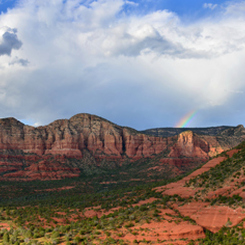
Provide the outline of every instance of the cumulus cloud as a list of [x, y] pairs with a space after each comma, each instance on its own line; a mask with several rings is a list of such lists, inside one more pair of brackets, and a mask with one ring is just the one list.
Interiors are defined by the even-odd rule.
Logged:
[[[199, 119], [193, 120], [196, 126], [205, 126], [209, 123], [222, 124], [233, 124], [238, 118], [232, 109], [227, 106], [231, 102], [234, 107], [245, 102], [237, 91], [244, 91], [245, 72], [243, 66], [245, 59], [245, 21], [242, 15], [243, 11], [240, 4], [240, 14], [236, 16], [233, 12], [237, 5], [231, 2], [213, 16], [186, 24], [179, 16], [168, 10], [160, 10], [143, 14], [123, 14], [126, 5], [132, 5], [130, 1], [116, 0], [106, 0], [90, 1], [70, 0], [66, 1], [58, 0], [23, 0], [14, 8], [0, 15], [0, 24], [18, 29], [18, 36], [15, 29], [2, 30], [0, 80], [0, 115], [5, 116], [12, 116], [39, 124], [46, 124], [57, 118], [67, 118], [76, 113], [84, 112], [97, 114], [117, 123], [142, 129], [149, 127], [175, 125], [183, 115], [195, 109], [199, 111]], [[204, 7], [216, 11], [216, 7], [207, 3]], [[219, 120], [212, 119], [215, 115], [219, 115]], [[8, 56], [13, 52], [15, 58]]]
[[17, 29], [15, 29], [7, 28], [7, 32], [6, 30], [2, 35], [2, 39], [0, 45], [0, 56], [3, 55], [11, 55], [12, 50], [14, 49], [18, 50], [22, 46], [22, 42], [18, 39], [16, 32], [17, 34]]

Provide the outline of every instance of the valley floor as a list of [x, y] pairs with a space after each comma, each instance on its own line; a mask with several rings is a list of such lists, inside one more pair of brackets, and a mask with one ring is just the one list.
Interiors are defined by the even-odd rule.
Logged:
[[[92, 195], [79, 193], [72, 183], [65, 186], [41, 190], [39, 198], [38, 185], [35, 191], [36, 200], [31, 200], [32, 194], [24, 198], [20, 196], [16, 199], [16, 203], [10, 201], [5, 203], [1, 199], [0, 216], [0, 244], [13, 244], [17, 245], [38, 244], [122, 244], [221, 244], [245, 244], [245, 206], [244, 202], [245, 194], [245, 147], [241, 146], [236, 149], [227, 152], [211, 160], [200, 168], [189, 175], [175, 182], [160, 186], [147, 185], [140, 187], [135, 186], [126, 190], [102, 191]], [[52, 193], [56, 193], [54, 198], [52, 200]], [[21, 201], [26, 204], [21, 206]]]

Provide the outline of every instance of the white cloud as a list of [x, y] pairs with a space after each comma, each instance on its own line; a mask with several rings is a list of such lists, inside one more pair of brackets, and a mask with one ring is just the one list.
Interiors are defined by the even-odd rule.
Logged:
[[243, 1], [237, 1], [231, 2], [233, 1], [229, 2], [228, 2], [226, 7], [224, 9], [224, 13], [225, 15], [230, 17], [231, 16], [235, 18], [235, 19], [239, 21], [239, 20], [243, 19], [244, 21], [245, 17], [244, 15], [245, 7], [245, 2]]
[[216, 4], [208, 3], [204, 3], [203, 6], [205, 8], [210, 8], [208, 9], [215, 10], [213, 9], [217, 8], [218, 5]]
[[[19, 6], [0, 16], [0, 25], [19, 30], [14, 39], [22, 42], [22, 46], [17, 49], [11, 46], [12, 56], [0, 55], [1, 64], [0, 71], [1, 78], [0, 85], [0, 115], [14, 117], [40, 123], [47, 123], [57, 118], [69, 117], [76, 113], [85, 112], [98, 114], [121, 124], [138, 127], [167, 126], [174, 125], [182, 114], [195, 108], [203, 111], [214, 110], [218, 106], [224, 108], [231, 101], [236, 101], [237, 91], [243, 91], [245, 75], [243, 66], [245, 59], [245, 21], [240, 13], [237, 18], [233, 13], [235, 5], [231, 3], [224, 7], [224, 11], [218, 13], [212, 18], [204, 19], [192, 24], [183, 24], [177, 15], [169, 11], [161, 10], [144, 15], [121, 15], [125, 4], [132, 4], [122, 0], [107, 0], [89, 1], [69, 0], [65, 2], [61, 0], [45, 0], [40, 1], [26, 0], [20, 2]], [[207, 4], [203, 7], [214, 9], [215, 5]], [[150, 123], [154, 115], [156, 121]]]
[[138, 6], [139, 4], [132, 1], [128, 1], [126, 0], [125, 3], [126, 4], [134, 6]]

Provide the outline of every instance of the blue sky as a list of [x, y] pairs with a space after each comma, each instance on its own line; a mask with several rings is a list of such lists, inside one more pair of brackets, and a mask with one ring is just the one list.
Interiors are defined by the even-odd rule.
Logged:
[[219, 5], [219, 6], [228, 1], [221, 0], [213, 1], [214, 0], [209, 1], [201, 0], [196, 1], [192, 0], [158, 0], [152, 1], [148, 0], [138, 1], [139, 0], [131, 1], [138, 4], [138, 6], [131, 6], [130, 10], [134, 13], [135, 10], [141, 12], [146, 12], [166, 9], [170, 11], [174, 12], [179, 16], [185, 18], [200, 18], [210, 13], [210, 9], [204, 7], [205, 4]]
[[245, 118], [244, 102], [245, 78], [244, 66], [245, 58], [245, 0], [234, 1], [154, 0], [133, 1], [121, 0], [99, 0], [95, 1], [83, 0], [21, 0], [17, 2], [4, 0], [0, 4], [0, 117], [7, 117], [11, 116], [35, 126], [47, 124], [59, 118], [69, 118], [75, 114], [84, 112], [98, 115], [119, 124], [140, 129], [175, 126], [190, 113], [196, 112], [188, 126], [199, 127], [244, 124]]
[[4, 12], [4, 13], [8, 10], [6, 9], [10, 9], [14, 7], [16, 2], [15, 0], [1, 0], [0, 3], [0, 12]]
[[[167, 9], [170, 11], [174, 12], [179, 15], [178, 16], [189, 19], [190, 18], [201, 18], [206, 15], [211, 13], [209, 8], [205, 8], [203, 7], [206, 3], [214, 5], [221, 5], [228, 1], [220, 0], [213, 1], [213, 0], [208, 1], [204, 0], [200, 0], [196, 1], [192, 0], [157, 0], [153, 1], [149, 0], [133, 0], [129, 2], [132, 2], [138, 4], [136, 5], [127, 5], [125, 6], [125, 10], [129, 13], [145, 13], [154, 11]], [[16, 3], [20, 2], [22, 1], [10, 0], [1, 0], [0, 3], [0, 12], [4, 12], [4, 13], [8, 10], [6, 9], [11, 9], [15, 7]], [[85, 1], [80, 1], [83, 2]]]

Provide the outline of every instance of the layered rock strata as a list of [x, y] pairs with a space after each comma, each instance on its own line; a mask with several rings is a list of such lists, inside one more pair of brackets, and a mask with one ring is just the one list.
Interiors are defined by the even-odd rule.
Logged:
[[159, 166], [169, 164], [181, 168], [183, 164], [205, 162], [209, 157], [235, 146], [239, 140], [239, 143], [245, 139], [245, 133], [241, 125], [238, 131], [234, 128], [227, 136], [227, 142], [222, 139], [222, 143], [217, 136], [198, 135], [190, 131], [182, 132], [181, 134], [166, 138], [153, 136], [144, 134], [131, 128], [119, 126], [95, 115], [85, 114], [79, 114], [67, 119], [57, 120], [46, 126], [34, 127], [25, 125], [19, 121], [13, 118], [0, 119], [0, 154], [4, 155], [0, 159], [7, 164], [1, 164], [0, 169], [2, 173], [5, 172], [10, 176], [14, 176], [12, 172], [26, 169], [31, 163], [22, 166], [13, 164], [13, 159], [9, 160], [3, 161], [6, 156], [13, 157], [17, 154], [19, 159], [24, 156], [33, 157], [32, 163], [41, 160], [55, 156], [80, 159], [84, 158], [83, 154], [85, 150], [92, 156], [93, 160], [87, 159], [88, 164], [97, 164], [104, 159], [122, 162], [126, 159], [132, 161], [148, 158], [155, 159], [159, 154], [163, 155], [157, 160]]

